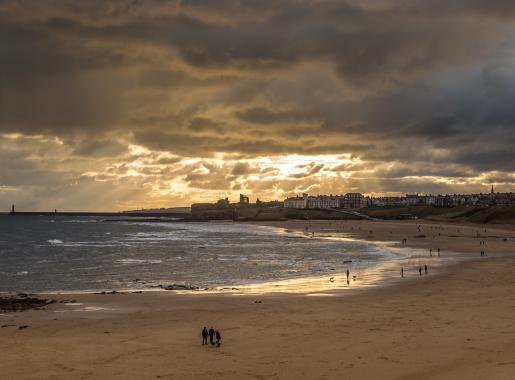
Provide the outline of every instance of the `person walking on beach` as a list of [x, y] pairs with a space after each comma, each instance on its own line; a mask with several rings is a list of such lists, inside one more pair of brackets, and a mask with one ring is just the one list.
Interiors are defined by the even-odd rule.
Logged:
[[438, 255], [439, 258], [440, 256], [440, 248], [437, 249]]
[[206, 329], [205, 325], [202, 331], [202, 339], [203, 337], [202, 345], [206, 345], [207, 344], [208, 332], [207, 327]]
[[422, 267], [419, 267], [419, 275], [421, 276], [422, 271]]
[[404, 271], [402, 266], [401, 269], [401, 277], [404, 277]]
[[347, 284], [349, 284], [349, 281], [350, 271], [349, 272], [348, 268], [346, 272]]
[[209, 331], [209, 336], [211, 345], [212, 345], [216, 344], [214, 342], [215, 331], [212, 326]]
[[430, 248], [429, 251], [431, 258], [432, 256], [432, 248]]
[[216, 346], [219, 347], [220, 347], [221, 343], [221, 338], [222, 340], [220, 332], [217, 329], [215, 333], [216, 337]]
[[428, 270], [427, 265], [424, 265], [424, 269], [426, 276], [428, 272]]

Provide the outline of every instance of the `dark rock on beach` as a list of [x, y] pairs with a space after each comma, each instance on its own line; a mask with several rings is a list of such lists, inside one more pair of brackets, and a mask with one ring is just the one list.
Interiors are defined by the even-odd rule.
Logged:
[[76, 303], [78, 301], [74, 300], [62, 299], [64, 300], [60, 300], [59, 303], [66, 304]]
[[35, 309], [41, 309], [48, 305], [55, 303], [57, 301], [50, 299], [43, 299], [35, 297], [32, 297], [26, 294], [19, 294], [15, 296], [0, 297], [0, 312], [4, 313], [9, 312], [15, 312], [28, 310]]
[[194, 286], [180, 284], [176, 284], [166, 285], [158, 284], [160, 285], [150, 285], [149, 288], [158, 288], [166, 290], [198, 290], [201, 288]]
[[120, 292], [116, 291], [112, 290], [114, 291], [105, 291], [93, 293], [93, 294], [100, 295], [107, 295], [120, 294], [124, 294], [124, 292]]
[[162, 288], [166, 290], [197, 290], [200, 288], [193, 286], [178, 284], [172, 284], [162, 287]]

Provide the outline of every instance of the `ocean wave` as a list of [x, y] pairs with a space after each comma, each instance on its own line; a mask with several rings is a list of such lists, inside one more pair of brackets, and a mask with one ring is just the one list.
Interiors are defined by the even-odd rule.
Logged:
[[72, 219], [74, 220], [64, 220], [61, 222], [66, 223], [94, 223], [98, 221], [96, 219], [84, 220]]
[[157, 264], [162, 263], [162, 260], [154, 259], [155, 260], [150, 259], [144, 260], [146, 259], [120, 259], [115, 261], [122, 264], [130, 265], [133, 264]]
[[47, 242], [53, 245], [59, 244], [63, 244], [63, 241], [62, 241], [58, 239], [49, 239], [51, 240], [47, 240]]
[[117, 247], [121, 246], [129, 246], [131, 245], [120, 243], [111, 243], [113, 244], [105, 243], [85, 243], [79, 242], [77, 243], [67, 243], [62, 245], [65, 247], [80, 247], [101, 248]]

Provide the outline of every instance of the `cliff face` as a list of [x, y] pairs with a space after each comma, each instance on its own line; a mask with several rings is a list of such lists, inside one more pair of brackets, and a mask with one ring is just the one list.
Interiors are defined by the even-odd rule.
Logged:
[[228, 220], [251, 221], [272, 221], [292, 219], [308, 219], [331, 220], [340, 220], [359, 219], [359, 217], [355, 216], [327, 210], [295, 209], [279, 208], [242, 207], [244, 208], [224, 209], [196, 209], [192, 208], [192, 212], [190, 216], [190, 220]]

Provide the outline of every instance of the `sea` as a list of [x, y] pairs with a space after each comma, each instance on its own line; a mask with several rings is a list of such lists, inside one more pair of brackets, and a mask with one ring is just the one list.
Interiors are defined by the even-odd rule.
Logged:
[[[297, 291], [309, 283], [310, 291], [317, 287], [324, 290], [358, 284], [372, 285], [387, 277], [398, 277], [399, 264], [408, 261], [413, 265], [418, 265], [417, 256], [387, 245], [356, 240], [341, 234], [319, 234], [313, 237], [311, 233], [291, 231], [279, 228], [232, 222], [147, 222], [143, 220], [123, 221], [94, 217], [36, 216], [16, 216], [2, 215], [0, 219], [0, 292], [37, 292], [41, 293], [125, 290], [149, 290], [172, 285], [211, 291], [221, 290], [260, 289]], [[346, 281], [347, 269], [351, 274], [351, 281]], [[358, 282], [355, 274], [360, 274], [359, 279], [368, 279]]]

